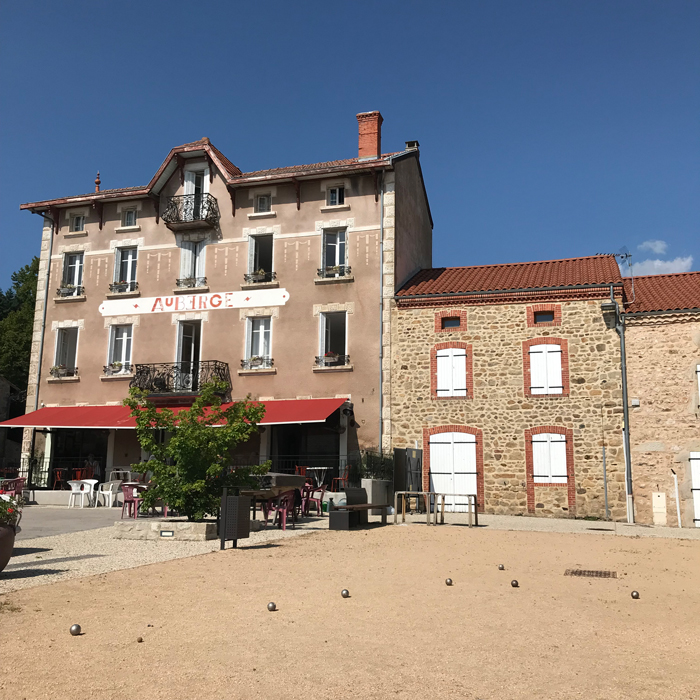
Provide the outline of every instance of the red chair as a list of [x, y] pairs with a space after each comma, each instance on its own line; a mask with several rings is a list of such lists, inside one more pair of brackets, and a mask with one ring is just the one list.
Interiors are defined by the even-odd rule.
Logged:
[[25, 478], [19, 478], [15, 479], [4, 480], [0, 486], [0, 493], [14, 497], [22, 496], [24, 487], [26, 480]]
[[306, 488], [303, 498], [302, 512], [307, 516], [309, 515], [309, 509], [312, 504], [316, 506], [318, 516], [323, 517], [322, 502], [327, 487], [324, 485], [318, 488], [312, 488], [307, 491]]
[[340, 490], [339, 486], [343, 485], [341, 486], [347, 489], [348, 485], [350, 466], [346, 465], [342, 470], [342, 475], [338, 477], [332, 479], [331, 490], [335, 492]]
[[122, 485], [123, 503], [122, 512], [121, 516], [123, 520], [125, 508], [127, 511], [127, 517], [132, 517], [136, 519], [138, 515], [138, 511], [143, 500], [139, 495], [139, 489], [133, 485]]
[[307, 467], [305, 466], [295, 466], [295, 473], [296, 475], [307, 476]]
[[54, 490], [58, 488], [63, 488], [67, 485], [66, 472], [66, 468], [58, 467], [53, 469], [54, 473], [54, 484], [53, 486]]
[[292, 528], [295, 529], [295, 514], [294, 512], [295, 490], [284, 492], [274, 499], [270, 499], [264, 507], [265, 519], [265, 525], [267, 525], [268, 516], [270, 512], [276, 512], [279, 516], [282, 529], [286, 530], [287, 517], [291, 514], [292, 518]]

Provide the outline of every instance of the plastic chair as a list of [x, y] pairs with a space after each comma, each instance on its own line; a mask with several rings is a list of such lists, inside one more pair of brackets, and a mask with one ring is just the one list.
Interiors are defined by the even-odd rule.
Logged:
[[58, 467], [54, 469], [53, 477], [54, 479], [53, 489], [62, 488], [66, 483], [66, 468]]
[[283, 530], [286, 530], [286, 522], [289, 515], [292, 514], [292, 528], [295, 529], [294, 523], [295, 521], [294, 508], [295, 494], [294, 489], [283, 493], [274, 499], [270, 499], [267, 503], [265, 510], [265, 525], [267, 525], [268, 516], [270, 512], [275, 512], [281, 518], [280, 522]]
[[78, 480], [69, 480], [68, 483], [71, 489], [68, 505], [69, 508], [74, 507], [78, 496], [80, 496], [80, 507], [83, 508], [85, 495], [88, 497], [88, 505], [90, 505], [90, 498], [89, 491], [84, 490], [85, 482]]
[[304, 500], [303, 512], [307, 516], [309, 515], [309, 511], [311, 504], [316, 506], [318, 516], [323, 518], [322, 501], [327, 487], [324, 485], [318, 488], [311, 488]]
[[331, 491], [340, 491], [340, 485], [347, 489], [348, 485], [350, 466], [346, 465], [343, 469], [342, 476], [337, 477], [332, 479]]
[[94, 506], [96, 508], [98, 504], [99, 498], [101, 495], [103, 498], [105, 507], [112, 507], [113, 503], [117, 496], [119, 488], [122, 482], [121, 480], [111, 480], [111, 481], [100, 484], [95, 493]]
[[307, 474], [307, 467], [305, 466], [295, 466], [295, 474], [297, 475], [306, 476]]
[[138, 511], [143, 499], [139, 497], [139, 491], [137, 487], [133, 485], [127, 485], [123, 484], [122, 487], [123, 500], [122, 513], [122, 518], [123, 520], [125, 508], [127, 511], [127, 516], [136, 519], [138, 515]]
[[114, 480], [127, 481], [127, 482], [132, 480], [132, 472], [129, 470], [119, 468], [115, 468], [110, 471], [109, 476], [110, 481]]
[[99, 483], [98, 479], [88, 478], [82, 480], [83, 484], [83, 492], [87, 494], [88, 498], [88, 505], [91, 506], [96, 498], [96, 488], [98, 483]]

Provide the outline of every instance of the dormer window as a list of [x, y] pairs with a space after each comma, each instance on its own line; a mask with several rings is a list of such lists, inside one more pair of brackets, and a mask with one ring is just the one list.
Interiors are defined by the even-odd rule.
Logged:
[[70, 217], [70, 232], [80, 232], [85, 230], [85, 216], [81, 214], [72, 214]]
[[337, 206], [344, 205], [344, 186], [338, 186], [327, 189], [327, 206]]
[[137, 224], [137, 208], [131, 208], [123, 210], [122, 215], [122, 227], [135, 227]]
[[269, 213], [271, 210], [271, 195], [267, 194], [262, 194], [260, 195], [256, 195], [255, 200], [255, 213]]

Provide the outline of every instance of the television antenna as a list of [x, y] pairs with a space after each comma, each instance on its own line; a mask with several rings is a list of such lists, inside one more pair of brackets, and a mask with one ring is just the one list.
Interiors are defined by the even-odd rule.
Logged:
[[629, 275], [631, 280], [632, 294], [632, 298], [631, 303], [634, 303], [635, 299], [636, 299], [634, 283], [634, 276], [633, 272], [632, 255], [624, 244], [615, 255], [616, 260], [617, 259], [620, 266], [627, 264], [629, 269]]

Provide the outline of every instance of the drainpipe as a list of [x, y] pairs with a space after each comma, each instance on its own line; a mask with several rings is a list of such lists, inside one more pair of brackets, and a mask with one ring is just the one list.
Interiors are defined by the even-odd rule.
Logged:
[[615, 306], [615, 329], [619, 336], [620, 340], [622, 385], [625, 461], [625, 475], [627, 498], [627, 523], [634, 524], [634, 506], [632, 472], [630, 438], [629, 407], [627, 378], [624, 313], [620, 313], [619, 305], [614, 298], [614, 292], [612, 284], [610, 290], [611, 301]]
[[378, 453], [383, 454], [383, 313], [384, 309], [383, 296], [383, 281], [384, 275], [383, 271], [384, 251], [383, 245], [384, 241], [384, 230], [383, 219], [384, 207], [383, 203], [384, 183], [384, 171], [381, 172], [380, 196], [380, 272], [379, 279], [380, 283], [379, 328], [379, 414], [379, 436]]

